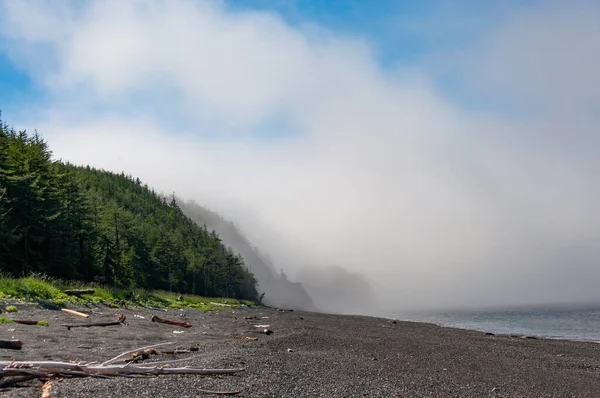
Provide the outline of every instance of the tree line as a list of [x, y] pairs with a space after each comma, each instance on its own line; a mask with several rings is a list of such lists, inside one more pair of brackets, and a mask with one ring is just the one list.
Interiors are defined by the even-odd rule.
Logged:
[[90, 281], [123, 287], [155, 289], [217, 297], [221, 296], [253, 300], [257, 299], [256, 280], [240, 256], [224, 245], [216, 232], [200, 226], [183, 214], [174, 195], [171, 199], [157, 193], [139, 180], [123, 173], [119, 174], [53, 160], [48, 145], [36, 132], [31, 135], [24, 131], [15, 131], [0, 119], [0, 271], [16, 276], [36, 272], [64, 279]]

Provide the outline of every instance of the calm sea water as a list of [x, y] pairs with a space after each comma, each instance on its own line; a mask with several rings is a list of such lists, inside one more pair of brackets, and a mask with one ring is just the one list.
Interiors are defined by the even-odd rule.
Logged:
[[576, 308], [533, 308], [505, 310], [455, 311], [432, 313], [405, 313], [395, 314], [398, 319], [433, 323], [438, 325], [491, 332], [497, 334], [514, 334], [533, 335], [546, 338], [600, 342], [600, 305], [594, 307]]

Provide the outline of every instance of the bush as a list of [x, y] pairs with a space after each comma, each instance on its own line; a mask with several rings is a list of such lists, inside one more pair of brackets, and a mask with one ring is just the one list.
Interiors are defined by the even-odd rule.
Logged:
[[55, 299], [51, 301], [51, 302], [57, 306], [62, 308], [66, 306], [66, 304], [64, 300], [60, 299]]

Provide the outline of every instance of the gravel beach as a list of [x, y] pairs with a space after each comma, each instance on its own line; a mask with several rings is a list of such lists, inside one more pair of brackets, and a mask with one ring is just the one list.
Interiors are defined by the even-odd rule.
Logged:
[[[199, 390], [240, 391], [238, 397], [594, 397], [600, 397], [600, 344], [487, 335], [481, 332], [439, 327], [434, 325], [360, 316], [344, 316], [260, 308], [244, 308], [233, 311], [203, 312], [195, 310], [167, 310], [92, 308], [77, 308], [91, 315], [86, 319], [62, 312], [30, 305], [21, 307], [18, 313], [2, 314], [12, 319], [42, 319], [51, 323], [49, 327], [14, 324], [0, 324], [0, 339], [17, 338], [24, 342], [22, 351], [0, 349], [0, 360], [62, 360], [103, 361], [125, 351], [148, 345], [171, 341], [177, 344], [156, 348], [161, 354], [149, 360], [192, 358], [177, 365], [210, 368], [246, 368], [244, 372], [228, 376], [168, 376], [108, 379], [89, 378], [65, 379], [54, 384], [50, 391], [50, 397], [183, 397], [216, 396]], [[42, 381], [34, 380], [2, 391], [0, 396], [40, 397]], [[127, 318], [127, 326], [120, 326], [67, 329], [60, 324], [114, 321], [123, 313]], [[151, 322], [152, 315], [191, 323], [193, 327], [187, 329]], [[199, 351], [183, 354], [167, 354], [177, 346], [185, 347], [198, 346]], [[266, 336], [257, 325], [267, 325], [274, 332]], [[258, 340], [248, 340], [244, 338], [257, 336]]]

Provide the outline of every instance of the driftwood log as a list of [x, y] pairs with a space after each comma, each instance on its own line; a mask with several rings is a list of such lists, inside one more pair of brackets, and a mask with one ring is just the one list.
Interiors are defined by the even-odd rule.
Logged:
[[212, 305], [223, 307], [232, 307], [232, 305], [230, 304], [220, 303], [214, 302], [210, 302], [211, 306]]
[[73, 289], [71, 290], [65, 290], [64, 293], [68, 295], [75, 295], [77, 296], [87, 294], [94, 294], [95, 292], [95, 290], [91, 289]]
[[117, 321], [109, 322], [87, 323], [89, 324], [66, 324], [60, 325], [66, 327], [69, 331], [71, 328], [84, 327], [97, 327], [118, 326], [124, 326], [126, 318], [125, 315], [121, 315]]
[[84, 313], [83, 313], [73, 310], [62, 308], [61, 311], [75, 315], [80, 316], [85, 318], [89, 318], [89, 315]]
[[21, 350], [23, 343], [19, 340], [0, 340], [0, 348]]
[[155, 366], [152, 362], [143, 364], [134, 365], [130, 364], [122, 365], [100, 365], [64, 362], [44, 361], [13, 361], [11, 362], [0, 362], [0, 377], [16, 376], [20, 376], [32, 374], [41, 377], [49, 377], [54, 375], [87, 376], [115, 376], [148, 375], [186, 374], [207, 375], [227, 375], [245, 371], [245, 368], [217, 369], [205, 369], [185, 367], [178, 368], [172, 367]]
[[90, 376], [107, 377], [130, 377], [140, 375], [158, 375], [181, 374], [210, 375], [227, 375], [245, 371], [245, 368], [215, 369], [206, 369], [186, 367], [170, 367], [169, 364], [178, 360], [171, 361], [137, 364], [115, 365], [111, 363], [131, 353], [163, 345], [174, 344], [170, 342], [140, 348], [125, 352], [98, 365], [97, 362], [83, 363], [48, 361], [0, 361], [0, 380], [9, 384], [13, 380], [24, 377], [34, 376], [38, 378], [61, 377], [67, 376], [74, 377], [86, 377]]
[[[1, 388], [12, 385], [18, 383], [34, 379], [36, 379], [39, 377], [32, 375], [26, 375], [22, 376], [14, 377], [8, 379], [4, 379], [4, 380], [0, 379], [0, 388]], [[0, 391], [5, 392], [11, 391], [7, 389], [3, 391], [1, 389]]]
[[157, 317], [159, 316], [153, 315], [151, 319], [152, 322], [156, 322], [166, 324], [179, 326], [187, 328], [193, 327], [190, 323], [181, 321], [175, 321], [161, 318]]
[[20, 324], [31, 325], [37, 325], [39, 321], [33, 320], [12, 320], [12, 322]]

